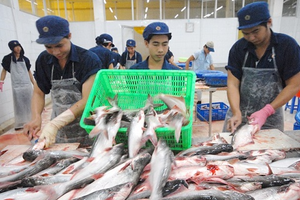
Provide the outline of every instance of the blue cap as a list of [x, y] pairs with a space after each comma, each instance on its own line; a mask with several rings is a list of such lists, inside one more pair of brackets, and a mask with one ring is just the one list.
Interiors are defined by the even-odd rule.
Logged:
[[111, 51], [118, 51], [118, 48], [117, 47], [113, 47], [112, 49], [111, 47]]
[[16, 46], [20, 46], [21, 48], [21, 52], [20, 52], [23, 56], [25, 52], [24, 52], [23, 48], [19, 42], [20, 41], [14, 40], [13, 40], [9, 42], [8, 45], [11, 51], [14, 51], [14, 49]]
[[143, 34], [144, 39], [147, 40], [152, 39], [150, 38], [154, 35], [167, 35], [169, 37], [169, 41], [170, 40], [172, 36], [167, 25], [165, 23], [161, 22], [154, 22], [150, 24], [144, 29]]
[[132, 39], [128, 39], [126, 43], [126, 46], [129, 47], [135, 47], [136, 45], [136, 44], [135, 40]]
[[70, 33], [69, 28], [69, 22], [65, 19], [57, 16], [49, 15], [44, 17], [43, 17], [36, 21], [36, 26], [39, 33], [39, 37], [36, 41], [37, 43], [42, 44], [56, 44], [58, 43], [65, 37]]
[[262, 23], [267, 22], [270, 18], [270, 14], [268, 8], [268, 4], [265, 2], [255, 2], [250, 4], [249, 4], [240, 9], [237, 14], [239, 23], [239, 27], [238, 28], [239, 30], [249, 28], [260, 25]]
[[96, 43], [99, 44], [111, 43], [113, 48], [115, 45], [113, 44], [113, 40], [112, 36], [106, 33], [105, 33], [103, 34], [102, 34], [96, 38]]

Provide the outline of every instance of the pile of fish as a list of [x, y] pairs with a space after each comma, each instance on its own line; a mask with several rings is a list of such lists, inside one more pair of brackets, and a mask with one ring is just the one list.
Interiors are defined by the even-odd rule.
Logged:
[[[174, 137], [177, 143], [180, 139], [182, 126], [186, 126], [189, 122], [189, 109], [186, 108], [184, 97], [178, 97], [173, 95], [159, 94], [153, 97], [156, 100], [162, 101], [164, 104], [154, 104], [153, 99], [149, 94], [144, 107], [140, 109], [132, 109], [122, 110], [118, 105], [118, 95], [115, 95], [114, 99], [107, 98], [111, 105], [112, 106], [101, 106], [95, 109], [89, 118], [84, 119], [86, 123], [95, 125], [89, 134], [90, 138], [99, 137], [97, 139], [104, 149], [110, 147], [116, 144], [115, 139], [119, 129], [124, 127], [127, 128], [126, 138], [128, 138], [127, 145], [128, 145], [129, 157], [132, 158], [137, 155], [138, 151], [143, 147], [149, 139], [155, 147], [158, 141], [155, 129], [161, 127], [167, 127], [174, 130]], [[167, 108], [159, 113], [154, 109], [166, 104]]]
[[168, 200], [184, 199], [188, 200], [197, 199], [222, 199], [242, 200], [281, 199], [296, 200], [300, 198], [300, 158], [286, 158], [286, 152], [281, 150], [239, 151], [235, 150], [232, 145], [227, 143], [219, 134], [193, 145], [191, 148], [176, 153], [172, 152], [165, 141], [160, 138], [155, 147], [142, 148], [130, 157], [130, 149], [125, 148], [123, 143], [104, 148], [103, 143], [99, 138], [106, 138], [105, 134], [99, 134], [91, 149], [80, 149], [69, 151], [51, 151], [41, 149], [42, 144], [37, 144], [24, 153], [23, 158], [31, 160], [36, 157], [33, 161], [27, 161], [11, 164], [11, 162], [3, 163], [0, 169], [0, 199], [26, 200], [31, 199], [47, 200], [86, 199], [114, 199], [125, 200], [148, 199], [155, 200], [159, 199]]

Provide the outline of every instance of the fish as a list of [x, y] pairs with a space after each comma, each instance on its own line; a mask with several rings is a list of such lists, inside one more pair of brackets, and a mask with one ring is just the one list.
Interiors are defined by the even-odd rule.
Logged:
[[53, 165], [55, 166], [51, 166], [51, 167], [44, 170], [34, 175], [35, 176], [49, 176], [57, 174], [59, 172], [69, 166], [73, 163], [78, 161], [80, 159], [76, 157], [71, 157], [69, 158], [58, 160], [58, 162]]
[[72, 199], [81, 197], [92, 193], [98, 190], [114, 187], [114, 186], [126, 183], [132, 183], [134, 188], [134, 186], [136, 186], [140, 178], [140, 176], [145, 166], [150, 162], [151, 156], [149, 153], [141, 153], [139, 154], [133, 158], [128, 159], [127, 161], [109, 170], [100, 178], [96, 180], [82, 189], [80, 190], [74, 190], [66, 194], [61, 197], [63, 199]]
[[218, 178], [225, 179], [225, 180], [233, 177], [234, 175], [234, 169], [232, 166], [228, 165], [221, 165], [207, 164], [207, 165], [203, 167], [193, 166], [189, 166], [177, 168], [172, 170], [169, 176], [169, 180], [181, 179], [184, 180], [189, 180], [193, 182], [198, 183], [202, 181], [203, 179], [208, 178]]
[[262, 189], [249, 192], [245, 193], [251, 196], [255, 199], [274, 200], [298, 200], [300, 197], [300, 183], [292, 183], [286, 185], [274, 187], [264, 188]]
[[233, 150], [233, 146], [230, 144], [216, 144], [212, 146], [204, 146], [192, 147], [186, 150], [184, 150], [178, 153], [176, 156], [188, 156], [197, 155], [214, 154], [218, 154], [222, 152], [232, 152]]
[[116, 200], [120, 199], [121, 200], [126, 199], [130, 192], [132, 187], [132, 184], [130, 183], [122, 183], [124, 184], [117, 185], [110, 188], [101, 189], [87, 195], [78, 198], [72, 199], [75, 200], [87, 200], [104, 199], [112, 199]]
[[214, 161], [227, 161], [232, 159], [236, 159], [243, 160], [247, 159], [250, 156], [246, 153], [235, 151], [231, 151], [233, 152], [222, 152], [215, 155], [208, 154], [200, 156], [203, 157], [207, 162]]
[[133, 119], [130, 125], [130, 128], [126, 131], [128, 131], [128, 146], [129, 158], [132, 158], [138, 154], [138, 152], [142, 147], [145, 143], [147, 139], [145, 138], [143, 134], [144, 130], [145, 115], [143, 110], [141, 109]]
[[[235, 200], [232, 198], [230, 198], [230, 195], [225, 193], [221, 191], [215, 190], [191, 190], [185, 189], [180, 192], [173, 194], [166, 196], [168, 197], [163, 197], [162, 200], [196, 200], [205, 199], [210, 200], [208, 199], [219, 200], [229, 200], [227, 199]], [[250, 199], [253, 200], [253, 199], [254, 198]], [[237, 198], [236, 200], [238, 200]]]
[[147, 125], [147, 127], [145, 131], [144, 132], [144, 137], [149, 138], [153, 145], [154, 146], [156, 146], [158, 141], [157, 136], [155, 130], [156, 128], [160, 127], [164, 126], [163, 125], [160, 120], [158, 116], [156, 111], [154, 109], [152, 105], [149, 109], [149, 110], [145, 117], [145, 121]]
[[226, 180], [229, 182], [246, 182], [248, 183], [253, 182], [257, 182], [261, 184], [262, 188], [272, 187], [276, 186], [280, 186], [296, 182], [292, 179], [287, 177], [281, 177], [280, 175], [270, 174], [272, 175], [258, 176], [248, 176], [234, 177], [230, 179]]
[[114, 112], [108, 117], [107, 118], [108, 121], [106, 125], [107, 135], [108, 133], [109, 140], [112, 140], [113, 144], [116, 144], [115, 139], [116, 136], [121, 125], [121, 121], [123, 113], [123, 111], [119, 109]]
[[107, 106], [100, 106], [102, 107], [98, 107], [94, 110], [95, 114], [93, 115], [92, 115], [95, 121], [95, 125], [94, 127], [89, 134], [90, 139], [91, 138], [95, 138], [94, 137], [101, 133], [106, 135], [107, 138], [108, 136], [108, 135], [106, 131], [106, 121], [105, 117], [107, 116], [108, 112], [107, 108], [109, 107]]
[[150, 162], [151, 168], [149, 179], [152, 190], [151, 193], [149, 200], [154, 200], [162, 198], [162, 190], [166, 183], [168, 179], [169, 175], [171, 171], [171, 165], [173, 161], [174, 156], [172, 151], [170, 149], [167, 144], [164, 140], [159, 140], [159, 141], [154, 151]]
[[37, 173], [49, 167], [56, 162], [56, 159], [52, 156], [48, 154], [43, 154], [39, 156], [38, 160], [34, 165], [30, 166], [23, 170], [19, 172], [18, 173], [3, 177], [0, 178], [0, 183], [5, 182], [10, 182], [20, 180], [26, 177], [28, 177]]
[[273, 167], [283, 167], [288, 168], [294, 165], [294, 164], [299, 162], [300, 161], [300, 157], [294, 157], [290, 158], [287, 158], [275, 161], [275, 162], [270, 163], [270, 166]]
[[259, 130], [258, 125], [255, 125], [245, 124], [235, 131], [234, 135], [233, 135], [231, 143], [234, 149], [239, 150], [239, 148], [243, 147], [249, 144], [254, 144], [253, 135]]
[[[134, 190], [127, 199], [128, 200], [136, 200], [145, 199], [149, 199], [149, 198], [151, 194], [151, 189], [149, 183], [145, 183], [146, 181], [141, 184], [135, 187]], [[182, 185], [187, 188], [189, 187], [187, 182], [184, 180], [174, 180], [172, 181], [167, 181], [165, 185], [162, 189], [162, 196], [164, 197], [174, 192], [179, 189]]]
[[180, 97], [172, 95], [164, 94], [160, 93], [162, 94], [158, 94], [156, 97], [163, 101], [168, 107], [170, 109], [171, 109], [175, 106], [178, 107], [178, 108], [181, 112], [183, 114], [186, 116], [188, 112], [188, 110], [187, 110], [184, 97]]
[[57, 183], [63, 183], [71, 180], [72, 174], [56, 174], [58, 175], [48, 176], [35, 176], [27, 177], [22, 179], [20, 185], [23, 187], [32, 187], [40, 185], [49, 185]]

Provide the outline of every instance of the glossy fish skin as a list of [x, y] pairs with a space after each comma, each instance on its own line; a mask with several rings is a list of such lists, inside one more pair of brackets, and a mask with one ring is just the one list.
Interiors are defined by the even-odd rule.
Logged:
[[159, 140], [158, 144], [155, 149], [152, 156], [150, 164], [151, 165], [151, 169], [149, 178], [152, 191], [150, 196], [150, 200], [154, 200], [162, 198], [162, 191], [168, 179], [169, 175], [171, 171], [171, 165], [173, 161], [173, 157], [174, 157], [173, 153], [169, 148], [165, 141], [161, 140]]
[[185, 156], [199, 155], [212, 154], [217, 154], [223, 152], [232, 152], [233, 150], [233, 148], [231, 144], [216, 144], [212, 146], [206, 146], [192, 147], [186, 150], [180, 152], [176, 155]]
[[158, 116], [156, 111], [154, 109], [152, 105], [149, 109], [149, 110], [145, 117], [145, 121], [147, 125], [147, 129], [145, 130], [144, 134], [146, 138], [149, 138], [153, 145], [154, 146], [158, 145], [157, 144], [157, 138], [155, 130], [157, 128], [163, 126], [163, 125], [160, 120]]
[[28, 177], [37, 173], [49, 167], [54, 163], [56, 162], [56, 159], [50, 155], [48, 154], [44, 154], [46, 155], [41, 155], [38, 161], [32, 166], [30, 166], [19, 173], [4, 177], [0, 178], [0, 182], [10, 182], [20, 180], [26, 177]]
[[254, 143], [253, 139], [253, 135], [259, 130], [257, 125], [255, 125], [245, 124], [237, 130], [234, 134], [232, 138], [232, 144], [233, 148], [238, 150], [239, 148], [247, 145], [250, 144]]
[[128, 146], [129, 158], [131, 158], [135, 157], [138, 153], [138, 152], [142, 147], [145, 144], [146, 140], [143, 135], [144, 130], [145, 115], [143, 110], [141, 109], [133, 119], [131, 122], [130, 127], [128, 130]]

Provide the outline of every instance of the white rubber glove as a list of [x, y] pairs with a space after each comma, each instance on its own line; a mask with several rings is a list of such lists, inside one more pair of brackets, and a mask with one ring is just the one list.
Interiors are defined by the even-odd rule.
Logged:
[[50, 121], [43, 129], [41, 134], [39, 138], [39, 141], [44, 139], [46, 140], [45, 147], [48, 148], [51, 144], [55, 143], [57, 132], [59, 129], [65, 126], [76, 119], [73, 113], [70, 109], [69, 109], [59, 115], [55, 118]]

